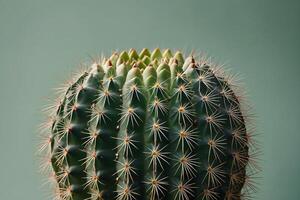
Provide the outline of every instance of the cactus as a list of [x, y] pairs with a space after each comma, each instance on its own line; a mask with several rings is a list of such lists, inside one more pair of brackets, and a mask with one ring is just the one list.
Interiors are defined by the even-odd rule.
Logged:
[[42, 165], [50, 174], [55, 190], [55, 199], [70, 200], [179, 200], [214, 200], [225, 199], [232, 200], [248, 198], [256, 189], [250, 176], [258, 168], [251, 154], [253, 141], [251, 131], [246, 124], [246, 118], [241, 102], [241, 96], [236, 94], [236, 85], [231, 82], [232, 76], [226, 76], [221, 70], [206, 59], [197, 59], [192, 55], [186, 57], [179, 51], [174, 54], [168, 49], [163, 51], [156, 49], [151, 52], [144, 48], [140, 53], [133, 49], [114, 54], [107, 58], [102, 58], [64, 87], [58, 103], [50, 109], [47, 133], [41, 149], [46, 158]]

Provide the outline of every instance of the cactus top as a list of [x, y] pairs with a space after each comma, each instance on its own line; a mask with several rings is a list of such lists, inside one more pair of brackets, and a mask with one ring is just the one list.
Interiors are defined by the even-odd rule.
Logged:
[[139, 52], [132, 50], [114, 53], [108, 58], [104, 58], [94, 64], [86, 71], [81, 74], [66, 88], [52, 117], [51, 134], [46, 143], [49, 147], [47, 154], [50, 158], [50, 170], [54, 175], [56, 194], [56, 199], [71, 200], [97, 199], [114, 200], [185, 200], [198, 199], [202, 200], [241, 199], [248, 196], [249, 189], [242, 189], [250, 176], [246, 170], [250, 162], [249, 154], [250, 142], [250, 135], [246, 128], [245, 118], [241, 109], [240, 98], [235, 92], [230, 77], [226, 76], [204, 59], [197, 59], [192, 56], [185, 57], [181, 52], [172, 53], [169, 49], [163, 51], [156, 49], [151, 52], [146, 48]]

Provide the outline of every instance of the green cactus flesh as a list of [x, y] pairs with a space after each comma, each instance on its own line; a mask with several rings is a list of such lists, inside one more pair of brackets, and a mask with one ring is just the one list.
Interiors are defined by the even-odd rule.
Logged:
[[240, 99], [233, 90], [235, 86], [231, 84], [228, 78], [202, 59], [198, 61], [192, 56], [186, 58], [179, 51], [174, 54], [168, 49], [162, 53], [159, 48], [151, 52], [145, 48], [139, 53], [132, 49], [128, 52], [115, 53], [109, 58], [104, 58], [99, 62], [95, 63], [72, 82], [65, 91], [52, 117], [51, 134], [48, 140], [51, 169], [54, 175], [57, 199], [69, 200], [87, 200], [91, 199], [118, 200], [183, 200], [198, 199], [202, 200], [241, 199], [246, 196], [243, 189], [248, 177], [246, 169], [249, 164], [249, 134], [246, 129], [245, 118], [241, 110]]

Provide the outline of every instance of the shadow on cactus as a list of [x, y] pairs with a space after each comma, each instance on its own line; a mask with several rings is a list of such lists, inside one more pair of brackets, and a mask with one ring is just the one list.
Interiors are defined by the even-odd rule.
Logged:
[[57, 104], [48, 109], [49, 120], [47, 124], [45, 141], [41, 147], [41, 153], [47, 160], [41, 164], [45, 174], [49, 173], [54, 190], [54, 199], [71, 200], [186, 200], [198, 199], [203, 200], [232, 200], [247, 199], [257, 191], [252, 176], [259, 170], [256, 161], [256, 147], [242, 101], [242, 96], [233, 81], [234, 76], [226, 76], [220, 68], [214, 65], [206, 59], [191, 55], [186, 57], [179, 51], [174, 54], [168, 49], [163, 51], [156, 49], [151, 52], [146, 48], [139, 52], [132, 50], [115, 53], [108, 58], [103, 58], [93, 64], [63, 88]]

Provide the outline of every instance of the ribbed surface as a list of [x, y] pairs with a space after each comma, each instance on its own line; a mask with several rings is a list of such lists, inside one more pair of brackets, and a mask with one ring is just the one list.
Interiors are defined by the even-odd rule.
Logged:
[[104, 59], [99, 63], [93, 64], [90, 70], [81, 75], [67, 90], [57, 110], [52, 127], [52, 134], [50, 142], [52, 167], [54, 171], [58, 189], [57, 194], [58, 198], [75, 200], [92, 199], [157, 200], [162, 199], [177, 200], [199, 199], [208, 200], [231, 199], [241, 199], [243, 195], [241, 191], [247, 178], [246, 169], [248, 162], [249, 136], [246, 129], [238, 98], [233, 92], [229, 80], [203, 60], [196, 61], [193, 57], [184, 58], [180, 52], [174, 54], [169, 50], [165, 50], [162, 54], [158, 48], [151, 52], [144, 48], [139, 54], [134, 50], [114, 54], [108, 59]]

